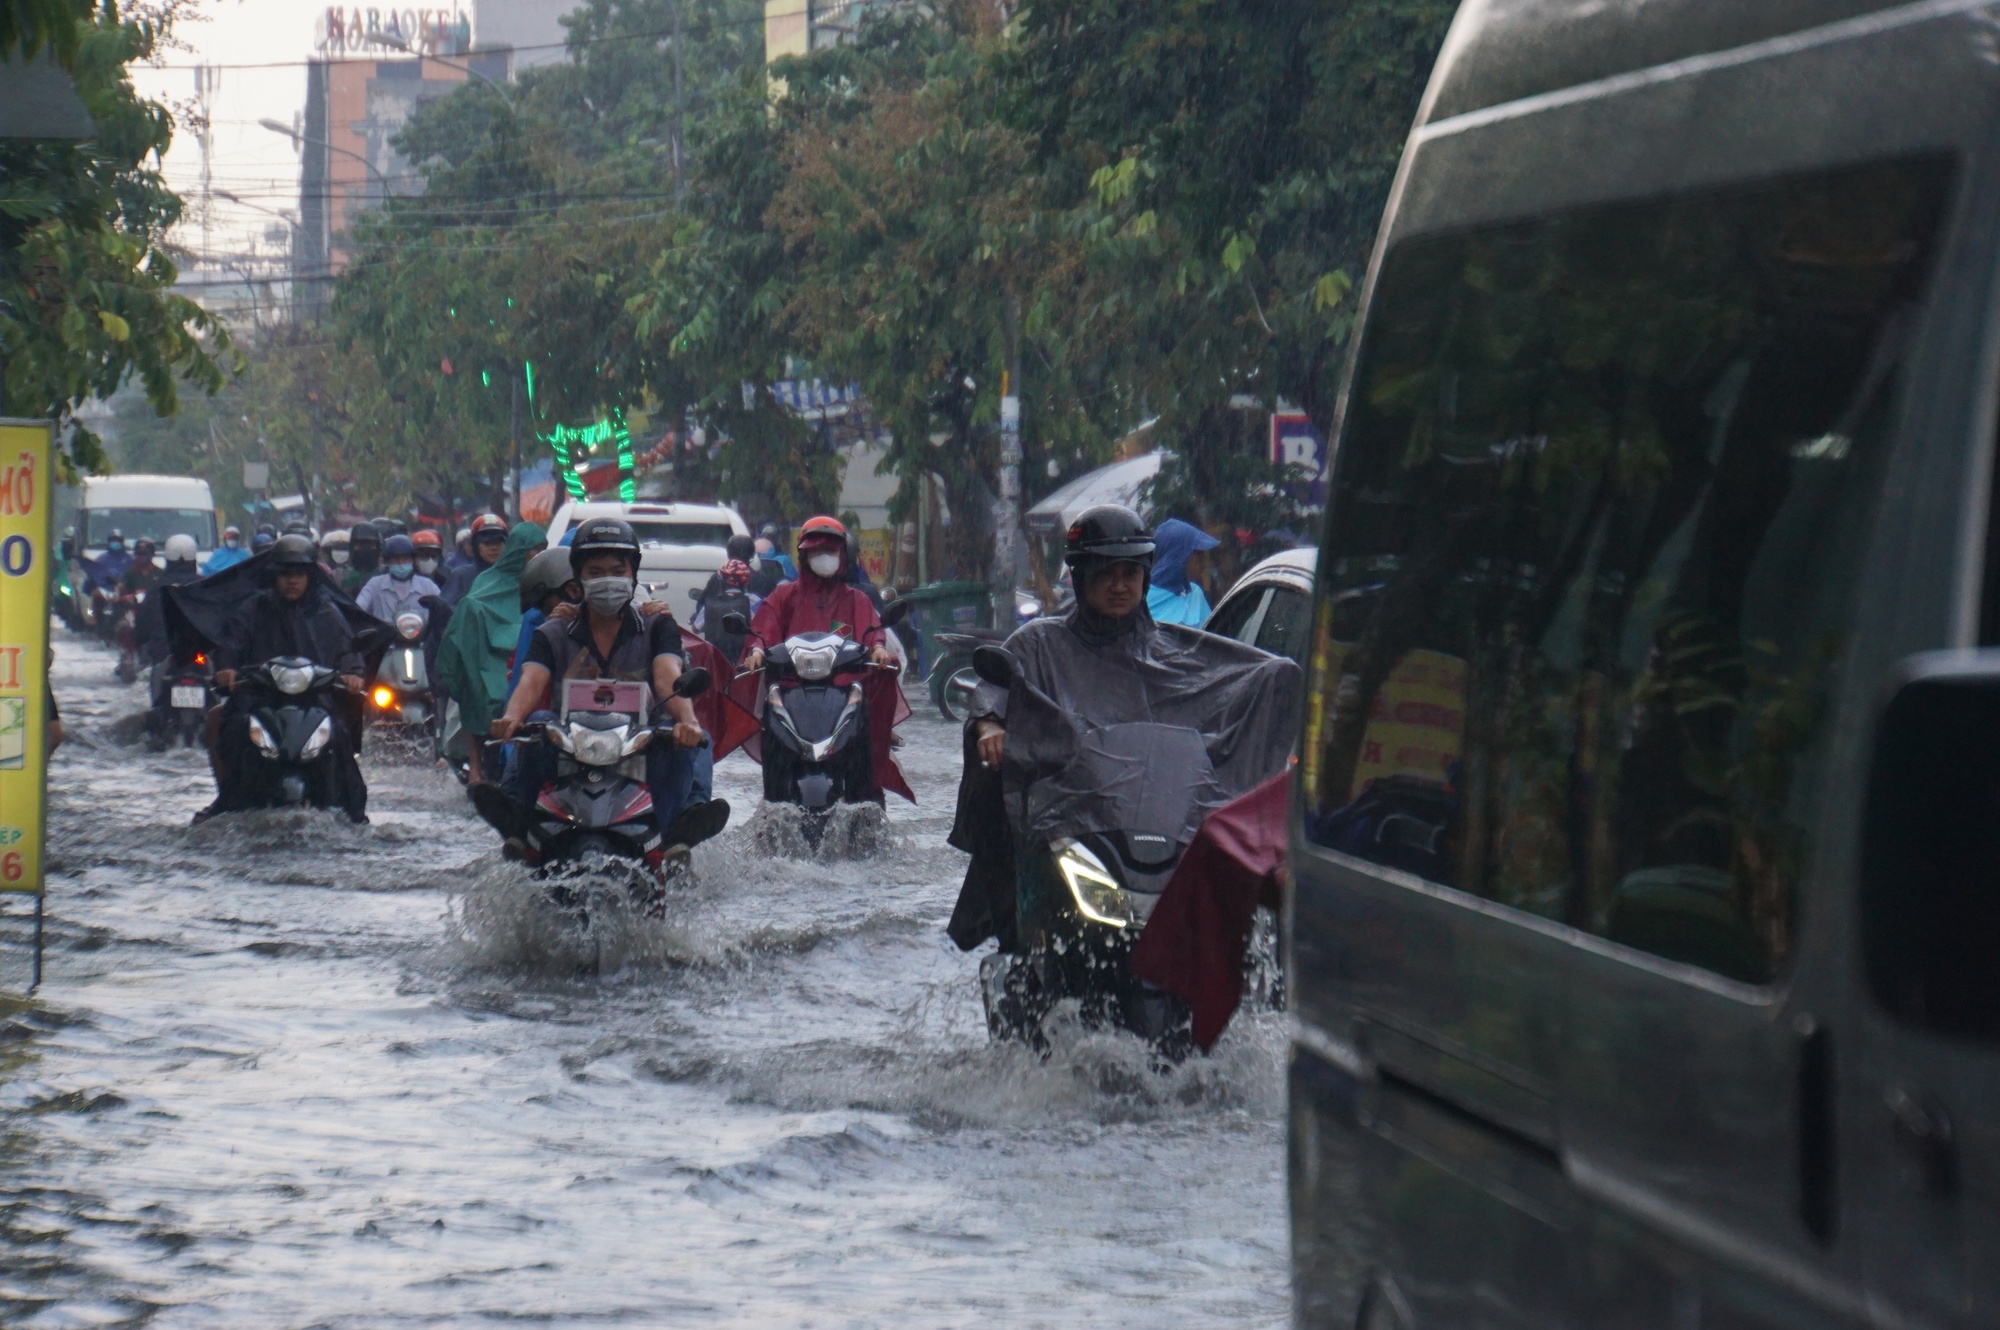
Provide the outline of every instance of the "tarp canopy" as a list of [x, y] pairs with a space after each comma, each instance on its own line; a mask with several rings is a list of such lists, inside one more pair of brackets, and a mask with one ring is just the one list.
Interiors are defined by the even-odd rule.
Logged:
[[1066, 531], [1071, 522], [1086, 509], [1099, 504], [1116, 503], [1144, 511], [1139, 501], [1140, 487], [1158, 473], [1166, 454], [1164, 449], [1157, 450], [1095, 470], [1068, 482], [1031, 507], [1023, 518], [1029, 531], [1042, 535], [1058, 535]]

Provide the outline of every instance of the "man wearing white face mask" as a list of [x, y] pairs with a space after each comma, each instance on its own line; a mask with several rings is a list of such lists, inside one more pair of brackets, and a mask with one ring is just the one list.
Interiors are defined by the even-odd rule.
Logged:
[[[654, 742], [646, 751], [647, 780], [661, 832], [668, 844], [694, 845], [721, 831], [730, 809], [723, 799], [691, 800], [695, 779], [695, 754], [707, 741], [691, 701], [672, 692], [682, 672], [684, 653], [680, 628], [670, 613], [646, 615], [633, 602], [641, 548], [630, 525], [613, 517], [583, 522], [570, 545], [569, 562], [583, 593], [584, 612], [568, 620], [552, 618], [535, 632], [504, 714], [492, 723], [491, 738], [509, 741], [530, 718], [553, 719], [557, 680], [612, 679], [650, 682], [656, 705], [672, 722], [671, 743]], [[532, 800], [555, 774], [555, 761], [547, 745], [531, 744], [518, 749], [517, 786], [511, 794], [486, 784], [470, 789], [476, 808], [505, 836], [519, 835]]]
[[746, 672], [761, 668], [766, 648], [801, 633], [830, 632], [852, 639], [871, 649], [870, 657], [876, 664], [887, 665], [894, 659], [886, 647], [886, 632], [868, 595], [844, 579], [848, 553], [845, 526], [830, 516], [815, 516], [802, 525], [798, 539], [799, 580], [780, 585], [762, 602], [752, 623], [742, 667]]

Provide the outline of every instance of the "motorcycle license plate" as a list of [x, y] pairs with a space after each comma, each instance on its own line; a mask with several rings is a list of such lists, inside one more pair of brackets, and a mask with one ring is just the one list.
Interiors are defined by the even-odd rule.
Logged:
[[171, 706], [176, 709], [203, 709], [206, 703], [206, 690], [200, 686], [177, 686], [171, 688]]

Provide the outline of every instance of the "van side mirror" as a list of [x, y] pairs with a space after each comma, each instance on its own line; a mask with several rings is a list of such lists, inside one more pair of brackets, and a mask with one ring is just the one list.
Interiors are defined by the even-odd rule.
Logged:
[[673, 689], [674, 694], [683, 698], [691, 699], [699, 697], [708, 691], [712, 683], [712, 676], [706, 668], [701, 666], [695, 666], [684, 671], [677, 679]]
[[1865, 803], [1860, 874], [1863, 961], [1870, 994], [1879, 1007], [1906, 1024], [1952, 1036], [1989, 1041], [2000, 1040], [2000, 828], [2000, 651], [1931, 653], [1906, 662], [1904, 679], [1878, 720]]
[[999, 688], [1010, 688], [1016, 675], [1016, 665], [1010, 653], [1002, 647], [991, 645], [981, 645], [974, 650], [972, 658], [973, 669], [980, 679]]

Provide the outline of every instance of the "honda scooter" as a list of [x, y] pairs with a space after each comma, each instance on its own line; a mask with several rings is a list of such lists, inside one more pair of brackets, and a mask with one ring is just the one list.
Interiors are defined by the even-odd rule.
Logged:
[[428, 734], [434, 727], [433, 699], [422, 644], [427, 620], [423, 615], [407, 610], [395, 619], [396, 640], [384, 655], [369, 693], [371, 718], [379, 725]]
[[338, 773], [333, 743], [336, 731], [334, 720], [338, 674], [303, 657], [282, 657], [240, 670], [234, 688], [250, 696], [249, 735], [258, 768], [242, 784], [254, 793], [255, 806], [332, 808], [339, 805]]

